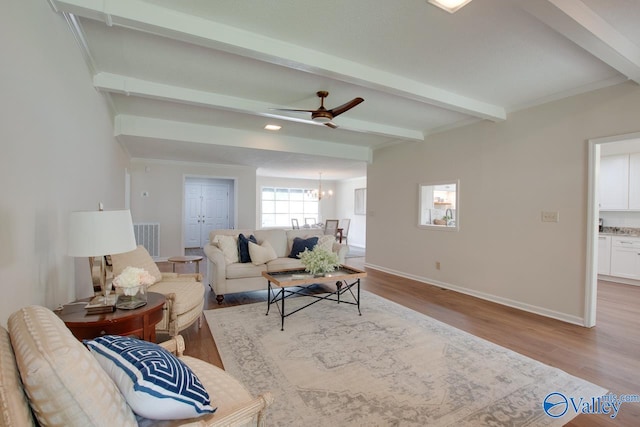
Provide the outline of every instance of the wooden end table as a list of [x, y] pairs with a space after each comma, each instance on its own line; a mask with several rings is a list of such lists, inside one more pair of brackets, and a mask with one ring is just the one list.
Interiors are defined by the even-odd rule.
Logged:
[[165, 296], [159, 293], [147, 292], [147, 304], [136, 309], [130, 310], [117, 309], [113, 313], [87, 314], [83, 304], [73, 304], [65, 305], [62, 310], [55, 312], [78, 340], [90, 339], [105, 335], [134, 335], [144, 340], [152, 342], [156, 341], [155, 325], [163, 319], [163, 309], [165, 302]]
[[185, 264], [192, 263], [196, 262], [196, 273], [199, 273], [199, 263], [203, 260], [203, 256], [176, 256], [168, 258], [168, 262], [171, 262], [173, 265], [172, 271], [175, 272], [175, 267], [176, 263], [181, 263]]

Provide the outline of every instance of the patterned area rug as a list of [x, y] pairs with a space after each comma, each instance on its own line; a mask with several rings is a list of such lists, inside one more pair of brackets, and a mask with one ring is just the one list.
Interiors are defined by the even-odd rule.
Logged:
[[[268, 413], [268, 426], [561, 426], [575, 416], [575, 411], [569, 410], [563, 417], [552, 418], [543, 411], [543, 401], [548, 394], [558, 391], [566, 396], [590, 398], [605, 395], [605, 389], [447, 325], [363, 290], [360, 317], [355, 306], [322, 301], [285, 319], [284, 331], [280, 331], [280, 318], [274, 306], [266, 317], [266, 302], [205, 311], [205, 315], [219, 350], [226, 370], [244, 383], [255, 394], [268, 390], [273, 392], [275, 401]], [[287, 312], [309, 298], [291, 298], [286, 301]]]

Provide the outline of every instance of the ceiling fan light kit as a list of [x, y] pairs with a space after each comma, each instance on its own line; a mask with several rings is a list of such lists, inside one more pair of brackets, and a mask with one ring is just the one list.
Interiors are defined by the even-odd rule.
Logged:
[[317, 113], [319, 114], [312, 114], [312, 120], [319, 123], [327, 123], [331, 121], [331, 119], [330, 115], [325, 115], [321, 113]]
[[430, 3], [450, 13], [453, 13], [460, 9], [472, 0], [426, 0]]

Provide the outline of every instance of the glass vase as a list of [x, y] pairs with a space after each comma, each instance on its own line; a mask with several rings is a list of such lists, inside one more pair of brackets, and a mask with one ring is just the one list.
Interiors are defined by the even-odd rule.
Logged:
[[116, 305], [117, 309], [134, 309], [143, 306], [147, 303], [147, 285], [140, 285], [139, 286], [129, 287], [122, 288], [122, 294], [119, 295]]

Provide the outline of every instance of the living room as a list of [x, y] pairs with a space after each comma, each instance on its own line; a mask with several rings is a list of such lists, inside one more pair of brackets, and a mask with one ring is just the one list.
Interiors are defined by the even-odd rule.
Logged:
[[[600, 74], [618, 83], [556, 99], [511, 112], [505, 121], [484, 120], [428, 135], [428, 142], [396, 144], [372, 151], [372, 160], [366, 167], [367, 208], [366, 225], [366, 261], [368, 268], [423, 283], [428, 283], [573, 324], [588, 325], [587, 288], [589, 261], [589, 140], [639, 132], [640, 90], [635, 80], [621, 77], [609, 66], [600, 65]], [[95, 209], [100, 201], [108, 210], [125, 208], [126, 172], [130, 173], [132, 196], [148, 189], [152, 197], [162, 196], [163, 189], [175, 197], [146, 210], [147, 199], [131, 197], [130, 204], [134, 221], [153, 221], [150, 210], [165, 210], [168, 203], [179, 217], [184, 175], [235, 178], [241, 199], [237, 201], [237, 227], [255, 228], [259, 223], [257, 169], [218, 164], [192, 165], [137, 158], [116, 139], [111, 107], [98, 90], [64, 18], [54, 11], [46, 1], [30, 0], [12, 3], [2, 15], [2, 53], [6, 60], [2, 68], [2, 168], [3, 196], [0, 212], [0, 270], [7, 296], [0, 303], [2, 324], [18, 308], [35, 303], [51, 308], [88, 295], [90, 278], [85, 261], [67, 256], [66, 250], [69, 215], [72, 211]], [[460, 232], [442, 232], [417, 228], [418, 184], [446, 179], [460, 179]], [[181, 220], [163, 220], [162, 257], [180, 254]], [[559, 212], [559, 222], [541, 222], [541, 211]], [[336, 195], [352, 191], [348, 184], [336, 184]], [[154, 187], [150, 190], [145, 176], [153, 177]], [[341, 208], [335, 206], [333, 213], [340, 218]], [[313, 107], [316, 100], [306, 100]]]

